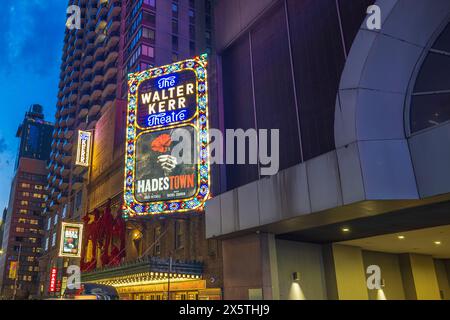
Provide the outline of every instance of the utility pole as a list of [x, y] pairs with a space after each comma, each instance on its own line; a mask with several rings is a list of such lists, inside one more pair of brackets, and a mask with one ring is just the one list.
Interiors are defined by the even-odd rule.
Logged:
[[16, 269], [17, 267], [14, 284], [13, 299], [14, 300], [16, 299], [17, 289], [17, 283], [19, 275], [20, 267], [20, 263], [22, 247], [22, 244], [20, 244], [19, 249], [18, 259]]

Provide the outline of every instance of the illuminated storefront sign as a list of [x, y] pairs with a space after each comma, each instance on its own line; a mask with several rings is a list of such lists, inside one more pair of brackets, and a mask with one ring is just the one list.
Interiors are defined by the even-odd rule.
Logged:
[[52, 268], [51, 271], [50, 275], [49, 292], [54, 292], [56, 291], [57, 275], [57, 268]]
[[[202, 209], [209, 195], [210, 171], [208, 155], [208, 102], [207, 79], [207, 56], [203, 55], [195, 58], [129, 75], [129, 86], [126, 140], [124, 198], [124, 217], [139, 215], [184, 212]], [[173, 152], [181, 147], [179, 143], [183, 143], [184, 152], [189, 152], [192, 161], [178, 161]]]
[[18, 262], [16, 261], [11, 261], [10, 264], [9, 275], [9, 279], [16, 279], [17, 275], [17, 270]]
[[63, 222], [62, 225], [60, 244], [59, 257], [68, 257], [77, 258], [81, 257], [81, 249], [83, 229], [83, 224], [79, 223], [71, 223]]
[[92, 139], [92, 133], [87, 131], [79, 131], [78, 134], [77, 154], [76, 159], [76, 165], [87, 167], [90, 165], [90, 158]]

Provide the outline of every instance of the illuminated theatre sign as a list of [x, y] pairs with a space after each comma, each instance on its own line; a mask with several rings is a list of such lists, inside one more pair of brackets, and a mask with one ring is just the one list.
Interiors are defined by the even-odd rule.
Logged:
[[87, 131], [81, 131], [81, 129], [78, 133], [77, 148], [77, 153], [76, 160], [75, 164], [80, 166], [89, 167], [90, 161], [90, 157], [92, 138], [92, 133]]
[[[129, 75], [128, 84], [129, 89], [127, 118], [124, 195], [124, 217], [141, 215], [183, 212], [202, 209], [209, 195], [210, 169], [208, 155], [208, 123], [207, 56], [203, 55], [195, 58]], [[192, 155], [191, 161], [181, 161], [174, 151], [180, 149], [180, 143], [182, 143], [184, 153]]]
[[62, 227], [61, 232], [59, 256], [64, 257], [81, 258], [81, 250], [83, 230], [83, 224], [79, 223], [74, 223], [62, 222]]

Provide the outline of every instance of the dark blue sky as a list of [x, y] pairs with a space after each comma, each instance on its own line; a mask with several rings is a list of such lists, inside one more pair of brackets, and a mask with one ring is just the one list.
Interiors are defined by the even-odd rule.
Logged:
[[2, 0], [2, 9], [0, 21], [0, 86], [1, 108], [4, 113], [0, 120], [0, 208], [7, 206], [14, 163], [18, 144], [15, 134], [18, 126], [23, 119], [24, 114], [32, 103], [43, 104], [47, 120], [54, 121], [54, 117], [59, 79], [59, 72], [63, 43], [66, 16], [67, 0]]

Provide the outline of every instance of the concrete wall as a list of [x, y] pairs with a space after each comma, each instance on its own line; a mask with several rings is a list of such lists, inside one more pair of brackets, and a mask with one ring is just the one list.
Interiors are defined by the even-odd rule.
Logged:
[[216, 197], [209, 201], [206, 209], [207, 237], [212, 237], [247, 229], [307, 214], [340, 206], [343, 204], [336, 152], [331, 152], [280, 172], [275, 176], [268, 177], [233, 190]]
[[[380, 267], [381, 271], [381, 276], [385, 283], [385, 287], [382, 288], [384, 295], [387, 300], [404, 300], [405, 296], [399, 259], [398, 255], [386, 253], [370, 251], [363, 251], [363, 255], [364, 269], [367, 270], [367, 267], [371, 265], [376, 265]], [[371, 300], [376, 300], [379, 298], [377, 290], [368, 290], [369, 298]]]
[[262, 289], [262, 269], [260, 245], [260, 239], [255, 235], [248, 236], [222, 241], [224, 268], [223, 267], [224, 283], [224, 299], [228, 299], [249, 300], [249, 289]]
[[405, 290], [405, 297], [409, 300], [441, 300], [439, 287], [433, 260], [431, 256], [407, 253], [400, 256], [400, 262], [402, 273], [403, 283]]
[[368, 295], [366, 281], [365, 271], [363, 263], [362, 252], [361, 248], [334, 244], [332, 247], [332, 251], [334, 263], [334, 270], [336, 278], [336, 284], [338, 299], [341, 300], [368, 300]]
[[[280, 295], [280, 300], [296, 300], [300, 299], [311, 300], [323, 300], [327, 299], [327, 294], [323, 264], [322, 253], [322, 245], [280, 240], [276, 241], [278, 268], [278, 272]], [[298, 272], [300, 276], [300, 280], [296, 284], [292, 277], [293, 272]]]
[[450, 266], [449, 261], [449, 260], [434, 259], [434, 263], [440, 292], [442, 296], [440, 297], [444, 300], [450, 300], [450, 275], [447, 270], [447, 266]]

